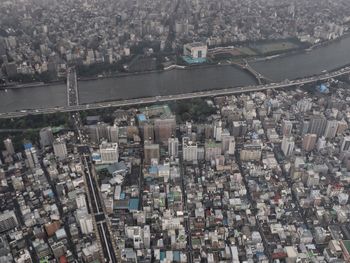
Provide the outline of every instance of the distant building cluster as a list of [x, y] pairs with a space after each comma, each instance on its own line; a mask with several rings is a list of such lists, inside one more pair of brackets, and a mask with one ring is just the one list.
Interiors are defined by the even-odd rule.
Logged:
[[211, 46], [219, 46], [250, 41], [296, 38], [304, 42], [314, 43], [340, 37], [347, 31], [350, 18], [348, 13], [349, 1], [345, 0], [337, 1], [328, 0], [318, 1], [294, 1], [284, 0], [230, 1], [222, 0], [213, 2], [205, 0], [166, 1], [156, 0], [142, 1], [138, 0], [117, 2], [106, 0], [99, 1], [87, 0], [72, 1], [62, 0], [37, 1], [27, 0], [23, 1], [1, 1], [0, 6], [0, 61], [2, 65], [2, 72], [10, 78], [19, 74], [32, 75], [36, 73], [49, 73], [55, 76], [64, 76], [68, 64], [89, 65], [104, 63], [111, 64], [129, 56], [133, 48], [144, 47], [147, 54], [157, 51], [173, 51], [187, 43], [201, 42]]

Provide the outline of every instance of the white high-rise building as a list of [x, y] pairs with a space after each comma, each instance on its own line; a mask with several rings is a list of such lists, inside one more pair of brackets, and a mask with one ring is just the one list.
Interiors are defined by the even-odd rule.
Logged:
[[169, 138], [168, 141], [168, 149], [169, 157], [178, 157], [178, 149], [179, 143], [178, 138]]
[[119, 157], [118, 148], [118, 144], [116, 143], [112, 143], [102, 142], [100, 146], [100, 148], [101, 162], [106, 164], [111, 163], [109, 164], [118, 162]]
[[12, 141], [10, 138], [8, 138], [2, 142], [4, 142], [4, 144], [5, 148], [8, 154], [13, 155], [15, 153]]
[[289, 156], [293, 153], [295, 144], [294, 139], [293, 137], [283, 137], [282, 144], [282, 146], [281, 147], [283, 152], [285, 156]]
[[57, 158], [62, 159], [66, 158], [68, 153], [67, 154], [67, 149], [66, 144], [64, 140], [62, 140], [58, 139], [54, 141], [53, 146], [54, 153]]
[[340, 123], [336, 120], [328, 120], [327, 123], [326, 128], [324, 134], [325, 138], [334, 138], [336, 135], [338, 128], [338, 124]]
[[81, 194], [77, 195], [77, 196], [75, 200], [77, 205], [78, 210], [79, 209], [85, 210], [84, 209], [87, 211], [87, 206], [85, 194]]
[[92, 215], [87, 213], [86, 210], [84, 210], [78, 209], [76, 213], [76, 219], [78, 222], [82, 233], [86, 235], [92, 233], [93, 233], [94, 229], [93, 228], [93, 222]]
[[25, 145], [25, 152], [26, 158], [28, 162], [28, 166], [31, 168], [33, 168], [39, 166], [39, 160], [37, 155], [37, 151], [30, 143]]
[[223, 153], [227, 153], [231, 155], [233, 155], [235, 152], [235, 137], [233, 136], [223, 136], [222, 139], [222, 147]]
[[221, 120], [219, 121], [216, 123], [215, 122], [214, 129], [214, 137], [216, 141], [221, 141], [222, 139], [222, 122]]
[[197, 143], [190, 141], [188, 137], [184, 137], [182, 138], [183, 154], [183, 160], [186, 161], [193, 161], [197, 160], [197, 155], [198, 147]]
[[326, 147], [326, 139], [324, 137], [320, 137], [317, 142], [317, 145], [316, 146], [317, 150], [320, 150]]

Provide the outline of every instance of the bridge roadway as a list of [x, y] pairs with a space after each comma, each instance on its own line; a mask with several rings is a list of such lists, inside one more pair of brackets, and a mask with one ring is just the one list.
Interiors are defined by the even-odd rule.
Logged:
[[81, 111], [91, 109], [128, 106], [138, 105], [178, 100], [202, 97], [206, 97], [226, 95], [267, 90], [268, 89], [275, 89], [307, 84], [332, 78], [341, 76], [350, 73], [350, 66], [333, 72], [311, 77], [289, 81], [288, 80], [278, 83], [270, 83], [265, 85], [261, 85], [237, 87], [189, 93], [173, 95], [169, 95], [123, 100], [79, 105], [63, 107], [16, 111], [17, 112], [0, 113], [0, 118], [9, 118], [22, 117], [27, 115], [42, 114], [47, 114], [59, 112], [66, 112]]

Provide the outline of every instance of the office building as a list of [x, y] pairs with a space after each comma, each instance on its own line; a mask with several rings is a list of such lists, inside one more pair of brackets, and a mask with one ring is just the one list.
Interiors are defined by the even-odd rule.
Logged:
[[9, 138], [8, 138], [3, 141], [4, 143], [5, 148], [8, 154], [11, 155], [15, 154], [15, 152], [13, 144], [11, 139]]
[[68, 153], [67, 151], [66, 142], [64, 140], [60, 139], [56, 139], [53, 144], [53, 148], [55, 156], [59, 159], [63, 159], [67, 157]]
[[196, 161], [198, 157], [198, 147], [197, 143], [193, 142], [187, 137], [183, 137], [182, 140], [183, 156], [183, 160], [189, 162]]
[[178, 149], [179, 143], [178, 138], [176, 138], [172, 137], [174, 138], [169, 138], [168, 141], [168, 151], [169, 157], [178, 157]]
[[51, 146], [54, 140], [53, 132], [52, 131], [51, 127], [47, 127], [42, 129], [41, 129], [39, 134], [40, 138], [40, 143], [42, 147]]
[[159, 144], [153, 144], [147, 141], [146, 140], [144, 147], [144, 160], [145, 164], [151, 164], [152, 160], [156, 160], [156, 162], [159, 162], [160, 154]]
[[305, 134], [303, 137], [302, 146], [303, 150], [307, 152], [312, 151], [315, 147], [317, 140], [317, 135], [315, 134]]
[[116, 143], [109, 143], [105, 141], [101, 143], [99, 149], [100, 149], [101, 161], [102, 163], [107, 164], [117, 163], [119, 158], [118, 148], [118, 144]]
[[282, 142], [281, 148], [285, 156], [289, 156], [293, 154], [295, 144], [294, 139], [295, 138], [291, 137], [284, 136]]

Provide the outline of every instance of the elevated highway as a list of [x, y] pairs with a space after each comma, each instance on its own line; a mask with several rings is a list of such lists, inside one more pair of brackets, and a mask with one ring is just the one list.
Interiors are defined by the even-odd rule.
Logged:
[[11, 118], [20, 117], [28, 115], [41, 114], [47, 114], [59, 112], [64, 112], [81, 111], [91, 109], [114, 107], [130, 106], [170, 101], [203, 97], [211, 97], [225, 95], [236, 94], [248, 92], [262, 91], [270, 89], [276, 89], [297, 86], [311, 83], [341, 76], [350, 73], [350, 67], [345, 67], [341, 69], [330, 73], [289, 81], [288, 80], [278, 83], [274, 83], [229, 88], [220, 89], [189, 93], [159, 96], [113, 101], [88, 104], [82, 104], [63, 107], [59, 107], [42, 109], [25, 110], [5, 113], [0, 113], [0, 118]]

